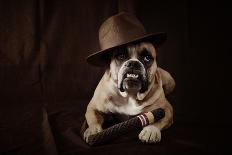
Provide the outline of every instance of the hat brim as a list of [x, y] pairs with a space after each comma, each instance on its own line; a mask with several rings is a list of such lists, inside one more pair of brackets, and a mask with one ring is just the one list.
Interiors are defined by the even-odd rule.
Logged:
[[86, 59], [88, 63], [95, 66], [102, 67], [106, 66], [109, 62], [110, 61], [110, 57], [112, 54], [114, 50], [115, 49], [124, 46], [128, 44], [136, 43], [144, 41], [151, 42], [155, 47], [156, 48], [162, 44], [162, 43], [166, 41], [167, 37], [167, 34], [164, 32], [158, 32], [160, 33], [155, 33], [146, 35], [135, 39], [124, 43], [113, 47], [96, 52], [88, 56]]

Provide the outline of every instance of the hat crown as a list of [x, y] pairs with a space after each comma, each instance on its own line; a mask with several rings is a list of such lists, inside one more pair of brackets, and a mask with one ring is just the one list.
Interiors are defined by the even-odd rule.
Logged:
[[136, 43], [144, 41], [149, 42], [151, 42], [156, 48], [160, 45], [165, 41], [167, 37], [166, 33], [162, 32], [157, 33], [147, 34], [145, 28], [137, 18], [129, 13], [122, 12], [109, 18], [102, 24], [99, 30], [99, 41], [101, 49], [101, 50], [92, 54], [87, 57], [87, 62], [93, 65], [100, 66], [104, 66], [108, 64], [110, 62], [112, 54], [114, 51], [113, 49], [121, 47], [131, 43]]
[[128, 13], [123, 12], [119, 14], [118, 14], [107, 19], [101, 26], [99, 30], [99, 40], [100, 46], [102, 50], [110, 48], [118, 45], [123, 44], [140, 37], [145, 35], [146, 34], [146, 30], [145, 29], [139, 20], [134, 16]]

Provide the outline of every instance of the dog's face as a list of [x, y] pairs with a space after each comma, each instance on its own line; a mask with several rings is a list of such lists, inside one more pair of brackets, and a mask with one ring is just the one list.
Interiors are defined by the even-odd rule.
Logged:
[[118, 88], [121, 93], [125, 92], [128, 93], [144, 93], [148, 88], [151, 82], [155, 77], [155, 73], [157, 68], [156, 57], [156, 51], [154, 47], [151, 43], [146, 42], [142, 42], [142, 43], [135, 44], [120, 48], [116, 49], [118, 51], [114, 51], [111, 59], [110, 68], [110, 72], [112, 77], [117, 84]]

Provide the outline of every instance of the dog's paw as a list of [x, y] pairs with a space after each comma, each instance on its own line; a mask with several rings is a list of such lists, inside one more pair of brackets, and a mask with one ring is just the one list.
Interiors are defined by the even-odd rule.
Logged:
[[85, 132], [84, 133], [84, 140], [88, 143], [89, 136], [96, 134], [102, 131], [102, 127], [100, 126], [92, 126], [88, 128], [87, 128]]
[[149, 125], [149, 126], [144, 127], [142, 131], [141, 131], [139, 135], [139, 139], [143, 142], [150, 143], [156, 143], [161, 141], [161, 133], [160, 129], [159, 129], [153, 125]]

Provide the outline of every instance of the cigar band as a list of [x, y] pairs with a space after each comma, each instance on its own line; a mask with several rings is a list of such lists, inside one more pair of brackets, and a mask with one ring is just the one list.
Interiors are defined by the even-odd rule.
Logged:
[[150, 112], [146, 112], [148, 113], [145, 113], [145, 116], [148, 118], [149, 124], [153, 124], [155, 121], [154, 115]]

